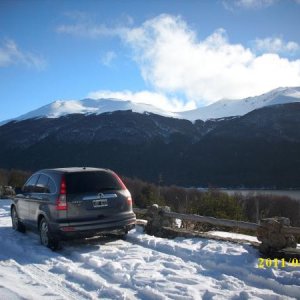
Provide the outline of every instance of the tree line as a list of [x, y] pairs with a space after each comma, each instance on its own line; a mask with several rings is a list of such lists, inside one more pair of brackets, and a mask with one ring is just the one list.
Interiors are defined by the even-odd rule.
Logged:
[[[250, 193], [245, 196], [238, 192], [233, 195], [229, 195], [214, 188], [209, 189], [205, 191], [194, 188], [186, 188], [175, 186], [167, 186], [147, 182], [140, 179], [124, 177], [122, 178], [132, 195], [135, 207], [146, 208], [153, 204], [157, 204], [161, 206], [169, 206], [172, 211], [181, 213], [194, 214], [219, 218], [257, 222], [259, 219], [277, 216], [287, 217], [290, 219], [293, 226], [300, 226], [300, 201], [294, 200], [286, 196], [262, 195], [255, 195]], [[31, 174], [31, 172], [13, 169], [11, 170], [0, 169], [0, 187], [11, 186], [14, 188], [21, 188]]]
[[170, 207], [172, 211], [180, 213], [195, 214], [220, 218], [245, 221], [253, 222], [257, 222], [261, 219], [276, 216], [289, 218], [291, 221], [291, 225], [300, 227], [300, 201], [294, 200], [287, 196], [263, 195], [255, 195], [250, 193], [246, 195], [237, 192], [236, 194], [230, 195], [215, 188], [211, 188], [205, 191], [194, 188], [184, 188], [176, 186], [161, 186], [146, 182], [139, 179], [123, 178], [124, 181], [132, 195], [135, 207], [146, 208], [152, 204], [165, 205]]
[[31, 174], [31, 172], [21, 170], [13, 169], [10, 170], [0, 169], [0, 186], [11, 186], [14, 188], [23, 186], [25, 182]]

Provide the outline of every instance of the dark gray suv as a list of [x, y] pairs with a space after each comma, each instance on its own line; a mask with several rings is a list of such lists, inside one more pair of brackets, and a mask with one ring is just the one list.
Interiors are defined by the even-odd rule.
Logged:
[[113, 171], [107, 169], [89, 168], [69, 168], [47, 169], [36, 172], [29, 178], [22, 189], [22, 193], [16, 195], [11, 206], [11, 215], [13, 228], [21, 232], [25, 232], [26, 227], [32, 227], [39, 230], [41, 243], [46, 246], [54, 250], [57, 249], [60, 240], [71, 238], [91, 237], [101, 233], [113, 233], [124, 236], [131, 229], [135, 226], [136, 217], [132, 209], [132, 199], [130, 193], [121, 180]]

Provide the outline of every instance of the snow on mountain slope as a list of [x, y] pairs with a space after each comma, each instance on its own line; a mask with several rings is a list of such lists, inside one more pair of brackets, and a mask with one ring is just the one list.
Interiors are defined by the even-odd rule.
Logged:
[[205, 239], [190, 239], [178, 238], [174, 240], [163, 239], [143, 234], [140, 227], [131, 231], [126, 241], [106, 238], [99, 238], [82, 241], [64, 242], [62, 251], [54, 252], [40, 245], [37, 235], [31, 232], [23, 234], [12, 230], [9, 212], [10, 200], [0, 200], [0, 299], [7, 299], [147, 299], [200, 299], [299, 299], [299, 288], [300, 284], [299, 267], [284, 267], [259, 269], [257, 265], [259, 255], [256, 250], [249, 245], [236, 244]]
[[121, 110], [131, 110], [134, 112], [142, 113], [147, 112], [163, 115], [164, 116], [175, 117], [178, 115], [175, 113], [164, 111], [151, 105], [145, 104], [140, 104], [129, 101], [120, 100], [114, 99], [85, 99], [81, 100], [73, 100], [65, 101], [59, 100], [51, 103], [28, 113], [20, 116], [15, 120], [21, 120], [33, 118], [38, 118], [42, 117], [55, 118], [66, 115], [78, 113], [79, 114], [99, 114], [107, 112], [111, 112]]
[[210, 105], [193, 110], [188, 111], [179, 113], [182, 118], [191, 120], [192, 121], [199, 119], [203, 120], [221, 118], [233, 116], [239, 116], [244, 115], [249, 112], [253, 110], [267, 106], [279, 104], [291, 103], [296, 102], [300, 102], [300, 87], [296, 87], [294, 88], [279, 88], [265, 94], [259, 96], [246, 98], [239, 100], [221, 100], [214, 103]]
[[[27, 119], [44, 117], [51, 118], [58, 118], [58, 117], [70, 114], [99, 114], [121, 110], [131, 110], [138, 113], [143, 113], [147, 112], [169, 117], [179, 118], [194, 121], [198, 119], [203, 120], [214, 119], [235, 116], [241, 116], [255, 109], [261, 108], [265, 106], [288, 103], [300, 102], [300, 87], [295, 87], [293, 88], [279, 88], [265, 94], [259, 96], [247, 98], [239, 100], [221, 100], [207, 106], [188, 111], [180, 112], [174, 112], [166, 111], [149, 104], [136, 103], [129, 100], [107, 99], [94, 99], [72, 100], [65, 101], [59, 100], [22, 115], [14, 119], [18, 121]], [[12, 120], [8, 120], [0, 122], [0, 126], [6, 123]]]

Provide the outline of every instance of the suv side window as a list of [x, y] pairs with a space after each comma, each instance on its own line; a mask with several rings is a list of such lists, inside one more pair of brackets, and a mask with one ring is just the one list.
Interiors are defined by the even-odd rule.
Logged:
[[23, 188], [23, 192], [26, 193], [30, 193], [34, 192], [34, 189], [37, 181], [39, 177], [39, 174], [35, 174], [37, 175], [34, 175], [28, 179], [28, 180], [25, 184]]
[[50, 192], [48, 186], [49, 177], [43, 174], [41, 174], [38, 179], [38, 181], [34, 189], [34, 192], [37, 193], [48, 193]]
[[51, 178], [50, 176], [47, 184], [47, 185], [49, 192], [50, 193], [52, 194], [57, 192], [56, 185], [52, 179]]

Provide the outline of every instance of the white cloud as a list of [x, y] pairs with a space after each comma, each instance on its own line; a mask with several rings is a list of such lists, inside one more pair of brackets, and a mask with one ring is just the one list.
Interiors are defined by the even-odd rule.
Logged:
[[[120, 27], [110, 28], [104, 25], [87, 24], [87, 23], [61, 28], [62, 32], [93, 38], [105, 36], [115, 36], [121, 39], [127, 47], [133, 51], [133, 57], [139, 68], [144, 79], [154, 92], [153, 97], [141, 97], [143, 103], [152, 103], [156, 106], [162, 100], [162, 106], [174, 105], [179, 108], [180, 101], [174, 101], [163, 95], [182, 95], [189, 104], [206, 105], [223, 98], [235, 99], [262, 94], [278, 87], [285, 86], [300, 86], [300, 59], [291, 60], [283, 57], [273, 52], [281, 52], [267, 50], [267, 45], [274, 48], [277, 42], [273, 39], [261, 41], [261, 48], [265, 45], [265, 50], [261, 49], [262, 54], [258, 55], [252, 50], [240, 44], [234, 44], [230, 42], [225, 30], [221, 28], [217, 30], [203, 40], [199, 40], [196, 33], [187, 24], [182, 18], [169, 15], [161, 15], [155, 18], [148, 20], [138, 27]], [[294, 50], [299, 46], [292, 42], [285, 43], [281, 41], [281, 45], [276, 48]], [[137, 97], [136, 93], [125, 92], [126, 98], [128, 99]], [[260, 3], [271, 4], [272, 1], [260, 1]], [[155, 97], [156, 94], [166, 98]]]
[[67, 34], [84, 38], [93, 38], [108, 37], [121, 36], [128, 26], [132, 26], [134, 22], [132, 17], [126, 14], [122, 14], [119, 18], [117, 23], [114, 23], [114, 26], [108, 26], [105, 24], [97, 24], [95, 20], [95, 15], [92, 13], [87, 13], [83, 11], [78, 11], [68, 11], [64, 13], [69, 23], [61, 24], [56, 27], [56, 32], [63, 34]]
[[184, 104], [182, 101], [175, 97], [167, 97], [166, 95], [158, 93], [148, 91], [144, 91], [134, 92], [126, 90], [122, 91], [115, 91], [99, 90], [101, 91], [96, 91], [89, 93], [87, 97], [94, 99], [108, 98], [109, 99], [129, 100], [138, 103], [151, 104], [166, 111], [176, 112], [180, 111], [189, 110], [196, 108], [196, 104], [194, 102], [190, 101]]
[[106, 66], [108, 67], [111, 66], [112, 62], [117, 56], [115, 52], [113, 51], [109, 51], [105, 53], [101, 58], [101, 63]]
[[10, 65], [19, 64], [25, 65], [25, 66], [30, 67], [37, 68], [35, 69], [41, 70], [45, 68], [46, 66], [46, 61], [42, 58], [33, 53], [21, 51], [13, 40], [6, 40], [0, 48], [0, 67], [6, 67]]
[[90, 24], [84, 23], [77, 23], [79, 24], [74, 24], [68, 25], [64, 24], [57, 27], [57, 32], [62, 33], [70, 34], [76, 36], [92, 38], [96, 38], [100, 36], [108, 36], [115, 35], [115, 34], [114, 30], [104, 25], [100, 25], [94, 26]]
[[[86, 38], [92, 38], [94, 39], [102, 37], [108, 37], [121, 36], [126, 29], [127, 28], [119, 25], [115, 25], [114, 27], [108, 26], [104, 24], [96, 24], [93, 20], [89, 19], [86, 14], [81, 14], [77, 13], [67, 13], [69, 18], [75, 21], [73, 24], [62, 24], [56, 27], [56, 32]], [[126, 16], [125, 24], [132, 24], [133, 21], [128, 17]]]
[[[261, 9], [269, 7], [280, 1], [282, 2], [286, 2], [286, 0], [223, 0], [222, 2], [224, 7], [229, 10], [233, 11], [237, 9], [243, 9], [247, 10], [247, 9], [251, 10], [256, 9]], [[298, 4], [300, 4], [300, 0], [291, 0]]]
[[282, 54], [280, 53], [293, 54], [299, 51], [300, 47], [298, 43], [292, 41], [286, 42], [281, 39], [281, 38], [277, 37], [276, 38], [272, 38], [258, 39], [255, 40], [255, 49], [259, 51], [273, 53], [277, 53]]
[[278, 55], [266, 53], [259, 56], [242, 45], [230, 43], [224, 29], [219, 29], [203, 40], [199, 41], [196, 35], [181, 18], [168, 15], [162, 15], [147, 21], [139, 27], [127, 30], [123, 38], [127, 44], [134, 50], [135, 57], [144, 78], [154, 89], [163, 93], [183, 93], [189, 100], [204, 104], [210, 103], [222, 98], [239, 98], [257, 95], [281, 86], [293, 86], [300, 85], [300, 60], [289, 60]]
[[246, 9], [259, 9], [268, 7], [272, 5], [278, 1], [279, 0], [223, 0], [223, 4], [226, 9], [233, 10], [237, 8]]

